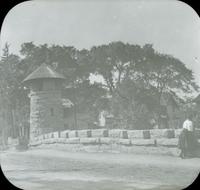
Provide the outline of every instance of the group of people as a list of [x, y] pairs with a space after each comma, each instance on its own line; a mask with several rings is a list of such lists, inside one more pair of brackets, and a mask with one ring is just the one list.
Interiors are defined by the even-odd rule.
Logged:
[[199, 145], [197, 139], [195, 135], [193, 123], [192, 118], [193, 120], [193, 115], [188, 115], [187, 119], [184, 121], [182, 130], [180, 135], [179, 138], [178, 146], [180, 150], [181, 150], [180, 155], [181, 158], [196, 157], [198, 153], [198, 149]]

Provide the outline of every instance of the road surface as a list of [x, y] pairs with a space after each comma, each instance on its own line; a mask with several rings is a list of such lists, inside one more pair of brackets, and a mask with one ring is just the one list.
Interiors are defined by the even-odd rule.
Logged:
[[140, 190], [149, 189], [178, 190], [186, 187], [193, 182], [199, 173], [200, 169], [200, 158], [183, 159], [185, 160], [172, 156], [136, 154], [131, 154], [105, 153], [69, 152], [61, 150], [43, 149], [36, 149], [25, 151], [18, 151], [14, 150], [1, 152], [1, 166], [5, 175], [10, 182], [16, 186], [26, 190], [132, 190], [136, 189]]

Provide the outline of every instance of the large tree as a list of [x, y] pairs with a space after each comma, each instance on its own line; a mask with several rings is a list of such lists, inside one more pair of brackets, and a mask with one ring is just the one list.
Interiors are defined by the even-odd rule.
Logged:
[[0, 106], [1, 117], [3, 121], [2, 128], [5, 143], [8, 135], [13, 137], [17, 136], [19, 132], [19, 128], [20, 124], [23, 124], [23, 122], [28, 120], [28, 116], [29, 110], [27, 107], [26, 112], [28, 114], [20, 114], [25, 105], [29, 106], [28, 102], [29, 102], [27, 94], [27, 90], [24, 89], [22, 84], [21, 81], [23, 80], [24, 76], [24, 72], [21, 64], [21, 60], [19, 56], [12, 54], [9, 53], [9, 46], [10, 45], [6, 44], [4, 49], [3, 50], [3, 54], [0, 61], [0, 88], [1, 108]]
[[103, 76], [105, 84], [105, 87], [108, 88], [111, 94], [116, 90], [117, 86], [121, 83], [124, 78], [131, 77], [131, 71], [133, 71], [136, 63], [140, 58], [141, 48], [140, 46], [136, 45], [125, 44], [121, 42], [114, 42], [107, 45], [103, 45], [95, 47], [94, 47], [90, 50], [91, 58], [90, 60], [93, 65], [95, 74]]
[[135, 45], [125, 44], [121, 42], [115, 42], [107, 45], [103, 45], [98, 47], [93, 47], [91, 50], [91, 60], [96, 67], [95, 72], [103, 77], [105, 82], [104, 86], [108, 88], [111, 95], [113, 95], [113, 99], [118, 97], [118, 103], [120, 98], [122, 99], [121, 104], [126, 101], [128, 112], [133, 121], [136, 117], [137, 109], [142, 109], [144, 106], [159, 117], [163, 112], [161, 99], [164, 93], [168, 93], [175, 97], [179, 97], [181, 93], [186, 95], [198, 90], [198, 86], [196, 85], [192, 71], [186, 67], [184, 63], [170, 55], [161, 54], [155, 51], [151, 44], [147, 44], [142, 47]]

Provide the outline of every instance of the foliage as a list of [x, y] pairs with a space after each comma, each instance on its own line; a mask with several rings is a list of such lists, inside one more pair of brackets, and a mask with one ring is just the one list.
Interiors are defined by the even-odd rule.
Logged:
[[[9, 53], [9, 44], [5, 45], [4, 51], [0, 61], [0, 70], [1, 110], [6, 110], [7, 113], [15, 112], [16, 121], [18, 126], [20, 122], [28, 120], [29, 108], [28, 90], [23, 87], [22, 80], [44, 62], [48, 64], [57, 71], [61, 73], [66, 77], [66, 81], [64, 85], [63, 96], [70, 99], [75, 105], [77, 114], [88, 114], [88, 122], [92, 122], [96, 119], [99, 112], [105, 110], [110, 111], [121, 124], [127, 128], [146, 128], [150, 127], [149, 121], [153, 118], [159, 118], [162, 105], [161, 101], [163, 94], [167, 93], [171, 95], [177, 100], [181, 100], [180, 94], [190, 95], [193, 91], [198, 91], [198, 87], [194, 81], [193, 72], [189, 69], [179, 60], [170, 55], [163, 54], [156, 52], [151, 44], [147, 44], [142, 46], [119, 42], [113, 42], [105, 45], [95, 46], [88, 50], [86, 49], [78, 50], [74, 47], [70, 46], [49, 45], [45, 44], [41, 45], [36, 45], [32, 42], [28, 42], [21, 45], [20, 55], [16, 55]], [[90, 83], [90, 77], [91, 73], [96, 76], [100, 75], [103, 79], [103, 83], [99, 82]]]

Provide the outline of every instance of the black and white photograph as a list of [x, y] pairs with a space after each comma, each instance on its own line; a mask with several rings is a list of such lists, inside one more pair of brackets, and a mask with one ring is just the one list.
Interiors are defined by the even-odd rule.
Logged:
[[0, 35], [0, 166], [5, 177], [13, 186], [26, 190], [180, 190], [188, 187], [195, 181], [200, 171], [200, 20], [196, 11], [186, 3], [174, 0], [93, 0], [33, 0], [21, 3], [13, 7], [4, 18]]

